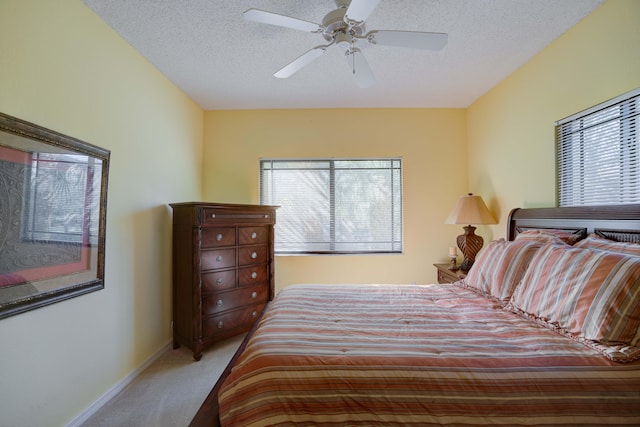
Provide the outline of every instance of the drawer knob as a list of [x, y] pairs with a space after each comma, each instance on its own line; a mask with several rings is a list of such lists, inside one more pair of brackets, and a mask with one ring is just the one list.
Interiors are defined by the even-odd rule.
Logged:
[[223, 299], [222, 301], [221, 299], [217, 301], [216, 304], [218, 307], [222, 307], [224, 303], [223, 304]]
[[252, 292], [251, 296], [254, 300], [257, 296], [257, 292], [253, 291], [255, 292]]
[[217, 328], [220, 329], [222, 329], [224, 325], [223, 321], [219, 321], [217, 324]]
[[223, 237], [224, 236], [220, 233], [221, 234], [217, 234], [216, 239], [217, 241], [221, 241]]
[[257, 316], [257, 312], [255, 311], [252, 312], [252, 317], [256, 318], [255, 317]]
[[223, 258], [221, 257], [223, 256], [219, 255], [216, 257], [216, 261], [219, 262], [221, 262]]
[[256, 252], [252, 252], [251, 257], [252, 259], [256, 259], [257, 258], [257, 254]]
[[254, 232], [251, 234], [251, 238], [253, 239], [256, 239], [257, 238], [257, 234], [258, 233]]
[[252, 279], [256, 279], [257, 278], [257, 274], [256, 272], [252, 272], [251, 277]]
[[222, 285], [223, 284], [223, 280], [220, 276], [216, 281], [217, 286], [218, 285]]
[[215, 218], [217, 216], [215, 214], [211, 214], [210, 216], [211, 218]]

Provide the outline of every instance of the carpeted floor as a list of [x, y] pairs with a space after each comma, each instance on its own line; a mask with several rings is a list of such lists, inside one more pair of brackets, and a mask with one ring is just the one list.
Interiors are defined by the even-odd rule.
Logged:
[[204, 351], [201, 361], [195, 363], [191, 351], [183, 346], [176, 350], [170, 350], [166, 352], [121, 392], [98, 411], [81, 426], [84, 427], [176, 427], [187, 426], [195, 414], [240, 344], [244, 335], [221, 342]]

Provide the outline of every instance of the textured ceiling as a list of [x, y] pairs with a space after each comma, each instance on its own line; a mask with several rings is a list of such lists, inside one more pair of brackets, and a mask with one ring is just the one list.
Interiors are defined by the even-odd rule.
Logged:
[[442, 32], [449, 33], [448, 45], [437, 52], [402, 48], [370, 45], [362, 50], [378, 82], [373, 87], [362, 89], [357, 87], [342, 53], [333, 48], [288, 79], [276, 79], [272, 74], [311, 48], [326, 43], [321, 35], [242, 20], [242, 13], [251, 7], [320, 23], [324, 15], [336, 7], [332, 0], [82, 0], [99, 16], [157, 68], [205, 110], [236, 109], [343, 108], [465, 108], [595, 9], [604, 0], [382, 0], [367, 20], [367, 30], [396, 30]]

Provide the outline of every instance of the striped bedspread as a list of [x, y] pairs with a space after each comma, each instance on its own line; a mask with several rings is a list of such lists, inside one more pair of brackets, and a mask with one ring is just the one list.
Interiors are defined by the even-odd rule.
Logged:
[[640, 363], [615, 364], [594, 350], [504, 310], [495, 303], [467, 289], [453, 285], [297, 285], [281, 291], [266, 312], [258, 328], [219, 393], [221, 426], [428, 426], [437, 425], [460, 426], [514, 425], [537, 426], [564, 425], [640, 425]]

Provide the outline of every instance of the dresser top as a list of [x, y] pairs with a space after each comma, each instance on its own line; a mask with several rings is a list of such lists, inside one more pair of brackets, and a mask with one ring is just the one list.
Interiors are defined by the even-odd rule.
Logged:
[[187, 202], [171, 203], [169, 204], [173, 209], [183, 207], [187, 208], [200, 207], [212, 207], [222, 209], [245, 209], [249, 210], [254, 209], [276, 209], [280, 207], [278, 206], [249, 204], [247, 204], [215, 203], [217, 202], [199, 202], [193, 201], [191, 202]]

